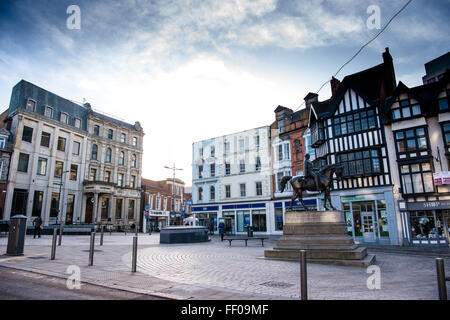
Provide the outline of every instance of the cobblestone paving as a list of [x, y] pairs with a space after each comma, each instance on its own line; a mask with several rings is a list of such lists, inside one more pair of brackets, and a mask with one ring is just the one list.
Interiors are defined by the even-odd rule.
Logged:
[[[181, 299], [297, 299], [300, 291], [299, 264], [295, 262], [263, 260], [264, 250], [272, 248], [276, 241], [267, 241], [264, 248], [257, 242], [249, 242], [247, 247], [242, 243], [235, 243], [231, 246], [215, 237], [209, 243], [171, 245], [159, 244], [159, 234], [155, 234], [139, 236], [138, 272], [134, 274], [130, 273], [132, 235], [105, 234], [103, 247], [98, 246], [99, 235], [95, 238], [97, 243], [93, 267], [87, 267], [89, 243], [89, 236], [64, 236], [61, 248], [57, 247], [57, 260], [49, 261], [51, 237], [46, 236], [38, 240], [28, 236], [26, 240], [25, 257], [12, 258], [0, 256], [0, 265], [23, 269], [61, 277], [67, 277], [66, 270], [68, 265], [80, 265], [82, 272], [83, 281], [117, 288], [130, 289], [136, 292], [154, 294]], [[314, 264], [308, 264], [308, 293], [310, 299], [438, 299], [434, 257], [376, 252], [378, 265], [381, 271], [381, 290], [369, 290], [366, 285], [369, 275], [365, 268], [337, 266]], [[6, 251], [7, 238], [2, 237], [0, 241], [0, 247]], [[450, 259], [446, 259], [446, 273], [450, 275]], [[0, 255], [4, 253], [0, 248]]]

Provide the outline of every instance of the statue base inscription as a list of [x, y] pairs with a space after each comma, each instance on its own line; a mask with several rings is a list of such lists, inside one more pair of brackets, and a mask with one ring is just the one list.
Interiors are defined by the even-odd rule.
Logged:
[[271, 250], [266, 250], [264, 255], [266, 259], [284, 260], [291, 261], [299, 261], [300, 254], [299, 250], [306, 250], [308, 262], [313, 263], [333, 264], [338, 265], [366, 267], [375, 262], [375, 255], [371, 255], [367, 254], [367, 248], [359, 247], [354, 241], [352, 237], [347, 234], [347, 229], [343, 221], [342, 213], [339, 211], [294, 211], [285, 213], [285, 224], [283, 230], [283, 235], [277, 242], [276, 246]]

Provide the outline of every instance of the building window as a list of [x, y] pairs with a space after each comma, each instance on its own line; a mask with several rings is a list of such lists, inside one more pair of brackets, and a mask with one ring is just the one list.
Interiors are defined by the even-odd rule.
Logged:
[[255, 170], [257, 171], [261, 171], [261, 161], [260, 157], [257, 157], [256, 160]]
[[123, 199], [116, 199], [115, 217], [115, 219], [119, 220], [122, 219], [122, 211]]
[[230, 144], [229, 142], [225, 142], [224, 145], [224, 150], [225, 154], [231, 153], [230, 152]]
[[36, 101], [32, 100], [33, 99], [28, 99], [27, 102], [26, 106], [26, 110], [33, 112], [35, 112], [36, 105]]
[[136, 168], [137, 164], [137, 160], [135, 159], [137, 159], [135, 154], [133, 154], [132, 157], [131, 163], [131, 167]]
[[48, 159], [39, 157], [38, 162], [37, 174], [40, 175], [44, 176], [46, 175], [47, 167], [47, 160]]
[[22, 140], [23, 141], [25, 141], [31, 143], [32, 141], [33, 132], [33, 128], [32, 128], [25, 126], [23, 127]]
[[74, 123], [76, 128], [81, 128], [81, 123], [82, 123], [81, 119], [77, 118], [75, 118], [75, 123]]
[[198, 174], [200, 179], [203, 178], [203, 165], [199, 165], [198, 168]]
[[282, 120], [281, 119], [278, 123], [279, 129], [279, 133], [284, 133], [284, 121]]
[[442, 127], [444, 135], [444, 140], [445, 146], [447, 150], [448, 153], [450, 149], [450, 123], [446, 123], [442, 125]]
[[226, 163], [225, 166], [225, 173], [226, 175], [230, 175], [231, 173], [231, 168], [230, 163]]
[[108, 129], [108, 139], [111, 139], [112, 141], [113, 137], [113, 130], [112, 129]]
[[203, 158], [203, 148], [199, 148], [199, 158]]
[[243, 152], [245, 148], [245, 143], [244, 139], [240, 139], [239, 142], [239, 148], [241, 152]]
[[121, 151], [119, 157], [119, 165], [124, 165], [125, 161], [124, 162], [125, 156], [125, 155], [123, 151]]
[[203, 200], [203, 190], [200, 186], [198, 189], [198, 200], [201, 201]]
[[410, 164], [400, 166], [400, 170], [402, 181], [403, 189], [401, 193], [408, 194], [431, 193], [435, 191], [434, 188], [433, 175], [432, 171], [431, 164], [427, 162], [422, 163]]
[[265, 210], [254, 210], [252, 213], [252, 226], [254, 231], [257, 232], [265, 232], [267, 231], [266, 222], [266, 215]]
[[58, 137], [57, 151], [58, 150], [64, 152], [65, 152], [66, 144], [66, 138]]
[[448, 111], [449, 109], [449, 97], [450, 95], [448, 91], [447, 93], [447, 97], [445, 98], [439, 99], [438, 102], [439, 107], [439, 111]]
[[275, 231], [283, 231], [283, 212], [282, 208], [275, 208]]
[[105, 171], [104, 180], [106, 182], [110, 182], [111, 172], [112, 171]]
[[215, 200], [215, 188], [216, 187], [212, 186], [210, 188], [210, 200], [213, 201]]
[[76, 141], [74, 141], [73, 144], [73, 149], [72, 153], [75, 155], [79, 155], [80, 153], [80, 143]]
[[118, 185], [119, 187], [123, 187], [124, 185], [124, 175], [123, 173], [119, 173], [118, 176]]
[[255, 137], [255, 148], [258, 150], [260, 147], [260, 137], [259, 135]]
[[91, 159], [93, 160], [97, 160], [98, 154], [98, 146], [95, 144], [93, 144], [92, 148]]
[[210, 167], [210, 169], [211, 177], [215, 177], [215, 164], [211, 164]]
[[215, 147], [213, 146], [211, 146], [210, 152], [210, 156], [214, 158], [215, 156]]
[[133, 176], [132, 174], [131, 179], [131, 188], [134, 188], [132, 189], [136, 188], [136, 176]]
[[230, 185], [226, 185], [225, 188], [225, 197], [227, 198], [231, 198], [231, 187]]
[[358, 176], [378, 174], [382, 174], [381, 161], [380, 151], [381, 150], [377, 149], [341, 154], [336, 156], [336, 163], [342, 165], [343, 169], [343, 176], [346, 177]]
[[333, 119], [334, 135], [335, 137], [350, 134], [352, 134], [368, 130], [377, 128], [376, 115], [374, 109], [366, 111], [347, 116], [337, 117]]
[[240, 184], [240, 193], [241, 197], [245, 197], [246, 195], [246, 185], [244, 184]]
[[75, 181], [77, 181], [78, 165], [72, 164], [71, 163], [70, 176], [70, 180]]
[[0, 149], [6, 148], [5, 147], [6, 139], [4, 137], [0, 137]]
[[97, 170], [93, 168], [90, 169], [89, 181], [96, 181]]
[[99, 133], [100, 129], [99, 125], [94, 125], [93, 128], [93, 135], [95, 136], [99, 136]]
[[262, 182], [256, 182], [256, 195], [258, 196], [262, 196]]
[[123, 133], [121, 135], [121, 143], [124, 143], [125, 145], [126, 141], [126, 135], [127, 134]]
[[277, 175], [277, 188], [278, 192], [281, 192], [281, 181], [284, 176], [284, 173], [282, 172], [278, 172]]
[[26, 173], [28, 170], [29, 156], [28, 154], [20, 153], [19, 158], [18, 167], [18, 171]]
[[55, 117], [54, 116], [54, 112], [53, 108], [52, 108], [48, 106], [46, 106], [45, 109], [45, 116], [51, 118]]
[[283, 146], [280, 144], [278, 147], [278, 160], [281, 161], [283, 160]]
[[240, 173], [245, 173], [245, 162], [241, 160], [240, 163]]
[[60, 161], [56, 161], [55, 164], [54, 177], [57, 178], [62, 178], [63, 169], [64, 163]]
[[51, 202], [50, 213], [50, 217], [54, 218], [58, 217], [59, 208], [59, 193], [52, 193]]
[[35, 191], [34, 194], [33, 203], [32, 216], [35, 217], [41, 216], [42, 210], [43, 196], [43, 192], [41, 191]]
[[105, 162], [107, 163], [111, 163], [112, 152], [111, 148], [107, 148], [106, 151], [105, 158]]
[[44, 147], [49, 147], [50, 143], [50, 140], [51, 134], [46, 132], [42, 132], [40, 145]]
[[137, 147], [137, 137], [133, 137], [132, 142], [132, 146]]
[[402, 100], [404, 101], [400, 101], [400, 108], [392, 110], [392, 119], [395, 120], [407, 119], [408, 118], [419, 116], [422, 114], [420, 105], [416, 104], [412, 105], [409, 100]]
[[290, 158], [290, 146], [288, 143], [283, 145], [284, 153], [284, 158], [285, 160], [289, 160]]
[[68, 124], [69, 120], [69, 117], [67, 113], [63, 113], [63, 111], [60, 116], [60, 121], [66, 124]]
[[135, 200], [129, 200], [128, 203], [128, 219], [134, 219], [134, 212]]
[[395, 136], [397, 151], [400, 159], [421, 156], [416, 152], [423, 152], [428, 150], [428, 146], [426, 132], [426, 128], [419, 128], [415, 129], [412, 129], [394, 132]]

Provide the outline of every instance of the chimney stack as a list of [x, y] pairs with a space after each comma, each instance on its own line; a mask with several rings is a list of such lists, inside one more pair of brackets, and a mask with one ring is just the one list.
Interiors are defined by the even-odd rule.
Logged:
[[340, 84], [340, 81], [333, 76], [331, 80], [330, 79], [331, 91], [332, 95], [334, 96], [337, 91]]
[[318, 102], [318, 94], [310, 92], [304, 99], [305, 103], [306, 109], [310, 109], [313, 102]]
[[389, 48], [386, 48], [385, 52], [382, 54], [384, 67], [384, 77], [381, 90], [380, 97], [380, 105], [384, 107], [385, 99], [393, 95], [396, 88], [396, 79], [394, 67], [393, 63], [393, 59], [389, 51]]

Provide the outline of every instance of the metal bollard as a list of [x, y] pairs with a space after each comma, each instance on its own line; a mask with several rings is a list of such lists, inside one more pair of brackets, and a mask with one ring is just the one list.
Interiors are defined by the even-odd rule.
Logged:
[[100, 245], [101, 246], [103, 246], [104, 229], [104, 226], [102, 226], [101, 229]]
[[301, 285], [300, 283], [301, 289], [301, 300], [308, 300], [307, 291], [307, 264], [306, 251], [301, 249], [300, 254], [300, 273]]
[[445, 275], [444, 262], [443, 258], [436, 258], [436, 262], [437, 278], [438, 283], [439, 299], [442, 300], [447, 300], [447, 296], [446, 279]]
[[134, 236], [133, 240], [133, 244], [132, 261], [132, 272], [136, 272], [137, 258], [137, 251], [138, 237], [136, 236]]
[[51, 260], [55, 260], [56, 248], [57, 233], [57, 229], [53, 229], [52, 247], [51, 250]]
[[61, 246], [62, 238], [63, 229], [63, 225], [62, 223], [60, 224], [59, 233], [58, 246]]
[[90, 241], [89, 261], [88, 267], [89, 266], [93, 266], [94, 251], [95, 241], [95, 232], [91, 232]]

